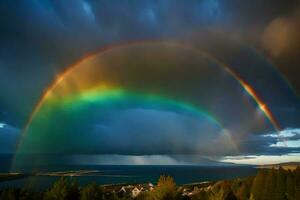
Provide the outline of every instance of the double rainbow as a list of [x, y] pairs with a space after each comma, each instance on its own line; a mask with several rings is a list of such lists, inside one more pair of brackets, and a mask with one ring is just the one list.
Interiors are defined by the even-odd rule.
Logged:
[[[158, 44], [172, 48], [177, 48], [186, 49], [192, 51], [196, 54], [203, 56], [210, 60], [214, 61], [216, 63], [227, 73], [234, 78], [247, 93], [256, 103], [258, 107], [264, 114], [276, 130], [281, 130], [280, 125], [268, 107], [257, 94], [253, 88], [228, 66], [205, 52], [198, 49], [194, 48], [187, 44], [170, 41], [166, 42], [158, 41], [137, 41], [118, 45], [109, 46], [86, 56], [74, 64], [68, 67], [64, 72], [60, 74], [52, 84], [46, 89], [38, 102], [34, 108], [23, 130], [22, 136], [19, 144], [25, 136], [33, 121], [45, 103], [55, 99], [56, 91], [77, 68], [81, 66], [86, 62], [92, 59], [96, 56], [103, 54], [108, 53], [113, 50], [128, 47], [132, 47], [143, 44], [147, 45]], [[98, 97], [94, 99], [104, 98], [108, 93], [108, 91], [117, 95], [123, 96], [121, 95], [124, 94], [124, 90], [120, 88], [115, 89], [115, 86], [107, 84], [108, 85], [94, 86], [98, 89], [93, 89], [87, 90], [82, 92], [82, 95], [89, 98]], [[159, 95], [153, 94], [152, 98], [170, 102], [174, 103], [175, 102], [181, 106], [192, 108], [206, 114], [204, 114], [213, 121], [219, 124], [218, 120], [206, 111], [201, 108], [196, 108], [192, 103], [183, 101], [181, 103], [180, 101], [166, 100], [169, 98]], [[147, 99], [152, 95], [146, 95]]]

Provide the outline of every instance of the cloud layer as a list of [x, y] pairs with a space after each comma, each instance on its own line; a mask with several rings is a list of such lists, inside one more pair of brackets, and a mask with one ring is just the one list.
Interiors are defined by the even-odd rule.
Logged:
[[[34, 106], [47, 86], [68, 66], [89, 53], [103, 47], [128, 41], [155, 39], [168, 39], [179, 40], [184, 39], [198, 49], [204, 49], [228, 65], [255, 88], [260, 97], [267, 103], [283, 128], [298, 127], [300, 118], [299, 108], [300, 104], [295, 94], [291, 93], [289, 86], [267, 60], [265, 56], [269, 56], [296, 90], [300, 91], [299, 70], [300, 63], [299, 14], [293, 10], [300, 4], [298, 0], [262, 0], [242, 1], [230, 0], [226, 1], [214, 0], [198, 1], [144, 0], [121, 1], [117, 0], [105, 1], [79, 0], [69, 1], [1, 0], [0, 5], [0, 119], [0, 152], [5, 153], [14, 152], [14, 147], [18, 138], [19, 130], [24, 126]], [[257, 119], [249, 115], [242, 119], [238, 113], [242, 113], [247, 106], [232, 109], [238, 104], [232, 100], [224, 107], [224, 98], [220, 97], [212, 105], [222, 105], [212, 107], [227, 118], [234, 118], [240, 121], [231, 124], [241, 127], [234, 130], [221, 130], [215, 129], [204, 132], [207, 127], [188, 116], [183, 116], [176, 113], [137, 109], [119, 113], [107, 123], [107, 119], [92, 122], [89, 127], [78, 128], [76, 137], [81, 138], [82, 134], [89, 134], [93, 138], [86, 141], [94, 148], [98, 147], [104, 151], [95, 153], [113, 153], [136, 154], [139, 150], [142, 154], [171, 153], [199, 153], [218, 156], [231, 155], [282, 155], [299, 152], [298, 141], [298, 133], [285, 138], [288, 148], [281, 139], [265, 133], [272, 128], [266, 127], [256, 129], [246, 126], [244, 122], [250, 122], [249, 118], [259, 121], [264, 117], [258, 108]], [[71, 139], [74, 130], [70, 128], [70, 135], [65, 136], [64, 140], [81, 149], [80, 141]], [[249, 103], [249, 109], [257, 106], [245, 92], [241, 90], [242, 98]], [[144, 135], [146, 140], [136, 145], [130, 145], [130, 141], [140, 140]], [[210, 81], [201, 85], [204, 89], [212, 85], [211, 76], [207, 76]], [[136, 163], [148, 163], [146, 158], [136, 157]], [[163, 158], [151, 155], [148, 159], [157, 162]], [[164, 159], [171, 163], [175, 162], [172, 157]], [[260, 50], [265, 50], [267, 54], [259, 55]], [[57, 121], [61, 124], [65, 121], [58, 117]], [[257, 53], [249, 44], [259, 49]], [[222, 88], [223, 93], [230, 91]], [[52, 135], [59, 136], [59, 131]], [[118, 139], [111, 139], [113, 134]], [[149, 128], [146, 131], [142, 126]], [[113, 146], [114, 141], [118, 144]]]
[[286, 129], [278, 132], [262, 134], [263, 135], [253, 135], [249, 136], [246, 140], [242, 141], [240, 141], [240, 148], [241, 152], [244, 152], [244, 154], [251, 155], [282, 155], [294, 153], [300, 153], [300, 129], [298, 128], [289, 128], [291, 129]]

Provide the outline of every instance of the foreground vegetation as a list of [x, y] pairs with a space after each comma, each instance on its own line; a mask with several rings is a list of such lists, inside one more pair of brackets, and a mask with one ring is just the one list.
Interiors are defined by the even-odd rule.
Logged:
[[183, 200], [187, 199], [194, 200], [244, 200], [248, 199], [253, 200], [295, 200], [300, 199], [300, 167], [293, 171], [281, 169], [260, 169], [256, 176], [247, 178], [221, 181], [215, 183], [205, 184], [197, 184], [177, 187], [172, 177], [164, 176], [160, 177], [156, 186], [140, 191], [137, 196], [134, 196], [132, 192], [128, 192], [124, 189], [119, 190], [119, 187], [116, 191], [117, 186], [112, 186], [108, 188], [104, 186], [100, 186], [94, 183], [88, 185], [80, 188], [73, 179], [69, 180], [65, 178], [62, 178], [53, 184], [54, 185], [45, 191], [33, 191], [29, 189], [15, 189], [11, 188], [0, 191], [0, 199], [7, 200], [15, 200], [19, 199], [24, 200], [101, 200], [128, 200], [132, 199], [141, 200]]

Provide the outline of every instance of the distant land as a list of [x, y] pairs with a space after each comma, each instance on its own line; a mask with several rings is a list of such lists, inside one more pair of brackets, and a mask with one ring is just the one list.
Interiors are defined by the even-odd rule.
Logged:
[[285, 163], [272, 164], [266, 165], [261, 165], [257, 167], [260, 168], [267, 168], [272, 169], [270, 168], [279, 169], [280, 167], [286, 170], [294, 170], [298, 167], [300, 167], [300, 162], [287, 162]]

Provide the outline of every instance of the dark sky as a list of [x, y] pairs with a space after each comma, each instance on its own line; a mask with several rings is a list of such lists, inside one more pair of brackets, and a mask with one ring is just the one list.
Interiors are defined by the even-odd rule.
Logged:
[[[181, 0], [177, 1], [169, 0], [164, 1], [154, 0], [129, 0], [125, 1], [117, 0], [76, 0], [72, 1], [48, 0], [39, 1], [33, 0], [1, 0], [0, 5], [0, 126], [0, 143], [6, 144], [7, 148], [11, 148], [28, 118], [34, 106], [43, 92], [65, 68], [90, 53], [109, 45], [141, 40], [173, 40], [187, 43], [197, 49], [206, 51], [229, 66], [255, 88], [260, 97], [269, 105], [272, 111], [284, 129], [294, 129], [298, 131], [291, 140], [298, 141], [300, 121], [300, 105], [299, 101], [300, 87], [300, 6], [297, 0], [251, 0], [247, 1], [233, 0]], [[241, 146], [240, 151], [257, 154], [264, 152], [277, 155], [282, 153], [299, 152], [299, 148], [270, 150], [266, 146], [276, 143], [274, 137], [256, 138], [257, 132], [253, 132], [254, 136], [249, 138], [247, 144]], [[261, 134], [265, 134], [272, 130], [266, 129]]]

